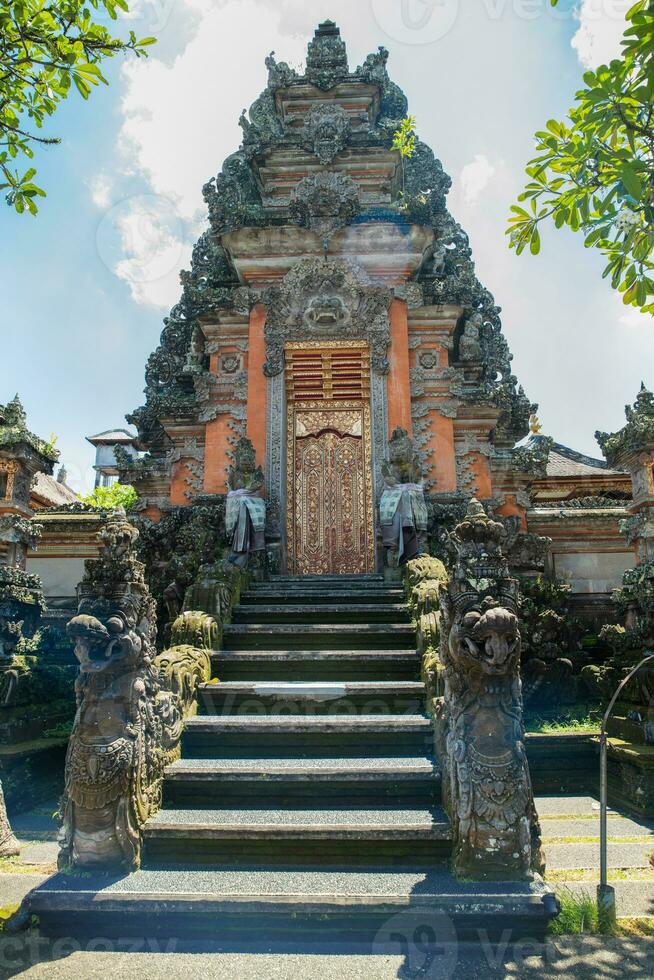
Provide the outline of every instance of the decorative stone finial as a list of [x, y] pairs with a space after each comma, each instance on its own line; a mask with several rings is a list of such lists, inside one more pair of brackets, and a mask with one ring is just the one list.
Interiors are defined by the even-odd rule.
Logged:
[[530, 415], [529, 421], [529, 429], [531, 434], [536, 435], [540, 435], [542, 432], [542, 425], [537, 414], [535, 412]]
[[639, 453], [654, 450], [654, 394], [641, 383], [641, 387], [633, 406], [625, 406], [625, 415], [628, 423], [620, 430], [612, 434], [596, 432], [596, 438], [609, 465], [629, 468], [629, 460]]
[[306, 77], [324, 91], [330, 89], [341, 79], [347, 76], [349, 71], [346, 47], [340, 35], [340, 30], [333, 21], [325, 21], [319, 25], [312, 40], [308, 46], [306, 65]]
[[14, 426], [22, 429], [26, 429], [26, 424], [27, 418], [26, 413], [17, 393], [14, 398], [6, 405], [4, 413], [5, 419], [5, 424], [9, 426]]

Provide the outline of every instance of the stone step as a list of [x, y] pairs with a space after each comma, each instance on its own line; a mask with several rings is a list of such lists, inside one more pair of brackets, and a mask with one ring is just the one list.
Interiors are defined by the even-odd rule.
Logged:
[[415, 649], [416, 641], [415, 629], [411, 623], [383, 624], [322, 624], [231, 624], [224, 627], [223, 642], [225, 650], [262, 648], [279, 650], [320, 648], [337, 649], [365, 649], [400, 648]]
[[301, 587], [293, 588], [287, 587], [281, 588], [262, 587], [258, 589], [251, 588], [240, 596], [240, 602], [245, 605], [274, 605], [279, 603], [304, 605], [319, 604], [330, 604], [336, 601], [341, 601], [351, 604], [368, 604], [372, 603], [382, 605], [396, 603], [402, 603], [404, 599], [404, 591], [400, 589], [369, 588], [352, 590], [331, 588], [327, 590]]
[[149, 868], [119, 877], [57, 873], [31, 893], [31, 912], [38, 917], [40, 933], [47, 936], [70, 936], [71, 921], [75, 921], [75, 938], [105, 936], [201, 939], [252, 943], [252, 935], [264, 936], [267, 941], [356, 942], [367, 948], [397, 951], [397, 932], [411, 928], [433, 928], [435, 939], [453, 944], [452, 970], [456, 961], [456, 939], [479, 941], [480, 928], [489, 942], [500, 941], [507, 933], [513, 942], [523, 938], [542, 941], [548, 924], [557, 910], [554, 895], [538, 876], [529, 882], [456, 882], [447, 867], [434, 863], [424, 869], [323, 867], [282, 869], [249, 867], [195, 868]]
[[422, 755], [432, 750], [433, 732], [431, 720], [424, 715], [406, 715], [309, 716], [299, 715], [286, 715], [282, 717], [244, 716], [225, 717], [216, 715], [198, 716], [187, 720], [183, 737], [183, 755], [204, 758], [244, 757], [256, 759], [266, 755], [335, 757], [340, 756]]
[[328, 623], [341, 625], [375, 623], [401, 623], [410, 621], [408, 610], [405, 604], [360, 604], [345, 602], [326, 604], [287, 604], [283, 603], [262, 605], [250, 604], [237, 604], [232, 611], [232, 624], [284, 624]]
[[432, 756], [368, 758], [272, 758], [212, 760], [187, 758], [177, 761], [166, 769], [164, 780], [164, 798], [167, 803], [180, 805], [234, 802], [284, 805], [301, 801], [306, 804], [327, 799], [333, 803], [354, 805], [387, 803], [437, 803], [440, 799], [441, 778], [440, 769]]
[[268, 583], [286, 585], [298, 583], [307, 585], [328, 586], [336, 584], [346, 585], [371, 584], [375, 583], [384, 585], [384, 576], [379, 573], [369, 573], [367, 574], [335, 574], [313, 575], [272, 575], [266, 580]]
[[534, 790], [539, 793], [572, 793], [587, 792], [598, 786], [599, 772], [599, 757], [596, 736], [584, 734], [554, 734], [526, 733], [525, 743]]
[[425, 685], [418, 681], [307, 681], [241, 681], [202, 684], [199, 688], [198, 703], [201, 714], [251, 714], [277, 716], [292, 714], [319, 715], [388, 714], [414, 714], [423, 710], [425, 701]]
[[416, 866], [447, 860], [451, 850], [451, 832], [448, 818], [440, 808], [396, 808], [376, 807], [368, 809], [343, 808], [295, 809], [266, 808], [230, 809], [187, 808], [162, 810], [144, 825], [144, 864], [206, 864], [211, 863], [305, 865], [329, 864], [358, 865], [381, 861], [388, 865]]
[[239, 680], [289, 680], [310, 681], [314, 680], [349, 681], [366, 679], [383, 680], [417, 680], [420, 670], [420, 658], [415, 649], [355, 649], [329, 650], [317, 648], [312, 650], [262, 649], [219, 650], [212, 655], [213, 675], [222, 681]]

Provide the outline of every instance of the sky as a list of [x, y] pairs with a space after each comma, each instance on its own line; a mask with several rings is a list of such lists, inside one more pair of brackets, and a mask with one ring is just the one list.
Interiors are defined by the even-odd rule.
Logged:
[[572, 232], [546, 228], [540, 256], [510, 252], [505, 234], [507, 213], [524, 183], [524, 166], [532, 154], [534, 133], [551, 117], [564, 118], [584, 71], [617, 56], [629, 0], [561, 0], [554, 9], [547, 0], [132, 0], [129, 22], [123, 17], [114, 30], [159, 38], [148, 59], [116, 58], [104, 68], [110, 85], [94, 91], [87, 103], [75, 94], [56, 112], [47, 134], [61, 136], [61, 145], [36, 152], [37, 177], [48, 192], [36, 219], [0, 207], [2, 306], [0, 313], [0, 403], [20, 393], [31, 429], [46, 438], [54, 434], [73, 489], [87, 493], [93, 484], [93, 451], [84, 436], [125, 424], [124, 415], [143, 403], [145, 361], [157, 345], [163, 318], [180, 296], [179, 271], [188, 266], [192, 244], [207, 225], [201, 188], [240, 143], [239, 114], [266, 86], [265, 56], [271, 51], [298, 69], [304, 62], [307, 42], [321, 19], [335, 19], [347, 44], [351, 70], [381, 44], [390, 50], [389, 74], [406, 92], [419, 136], [433, 148], [453, 182], [447, 205], [470, 236], [478, 276], [502, 308], [504, 331], [514, 355], [513, 370], [539, 410], [544, 433], [579, 451], [599, 457], [594, 430], [614, 431], [623, 424], [625, 403], [633, 401], [641, 381], [654, 386], [654, 320], [623, 304], [601, 275], [605, 261]]

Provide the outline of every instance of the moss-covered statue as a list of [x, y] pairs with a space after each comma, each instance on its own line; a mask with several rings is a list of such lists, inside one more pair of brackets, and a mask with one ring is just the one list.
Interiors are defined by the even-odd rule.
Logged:
[[421, 462], [407, 431], [396, 427], [389, 441], [388, 455], [382, 466], [384, 486], [379, 506], [382, 543], [386, 553], [386, 560], [389, 567], [404, 565], [423, 551], [428, 518], [423, 489]]
[[[120, 508], [111, 515], [99, 533], [100, 557], [88, 560], [80, 592], [79, 613], [67, 624], [81, 668], [76, 685], [78, 707], [67, 754], [62, 815], [60, 866], [137, 867], [140, 859], [141, 829], [146, 819], [160, 807], [162, 777], [165, 766], [177, 758], [184, 719], [194, 708], [197, 683], [210, 678], [210, 650], [215, 629], [209, 617], [188, 613], [172, 630], [178, 645], [156, 657], [156, 622], [155, 603], [144, 581], [144, 565], [134, 557], [134, 546], [138, 533]], [[209, 623], [188, 623], [193, 616]]]
[[250, 440], [243, 436], [236, 445], [228, 475], [229, 488], [226, 505], [226, 534], [230, 545], [229, 562], [240, 568], [246, 568], [251, 554], [265, 550], [265, 527], [266, 509], [265, 502], [260, 494], [264, 479], [262, 468], [257, 466], [255, 450]]
[[463, 520], [450, 536], [457, 557], [448, 587], [440, 589], [440, 659], [444, 692], [436, 729], [447, 776], [445, 794], [454, 828], [454, 866], [459, 875], [478, 878], [511, 879], [527, 876], [543, 868], [540, 837], [524, 743], [520, 666], [521, 639], [517, 614], [518, 584], [511, 576], [501, 547], [505, 532], [502, 524], [489, 519], [480, 503], [473, 499]]

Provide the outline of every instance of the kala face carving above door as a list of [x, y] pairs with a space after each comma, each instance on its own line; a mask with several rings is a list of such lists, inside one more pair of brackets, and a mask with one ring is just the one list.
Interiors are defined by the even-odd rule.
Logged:
[[[372, 497], [372, 476], [368, 366], [368, 351], [366, 345], [354, 344], [330, 348], [297, 344], [287, 348], [288, 413], [287, 444], [287, 535], [289, 571], [298, 574], [348, 574], [368, 572], [374, 570], [374, 539]], [[345, 401], [333, 397], [342, 390], [359, 397]]]

